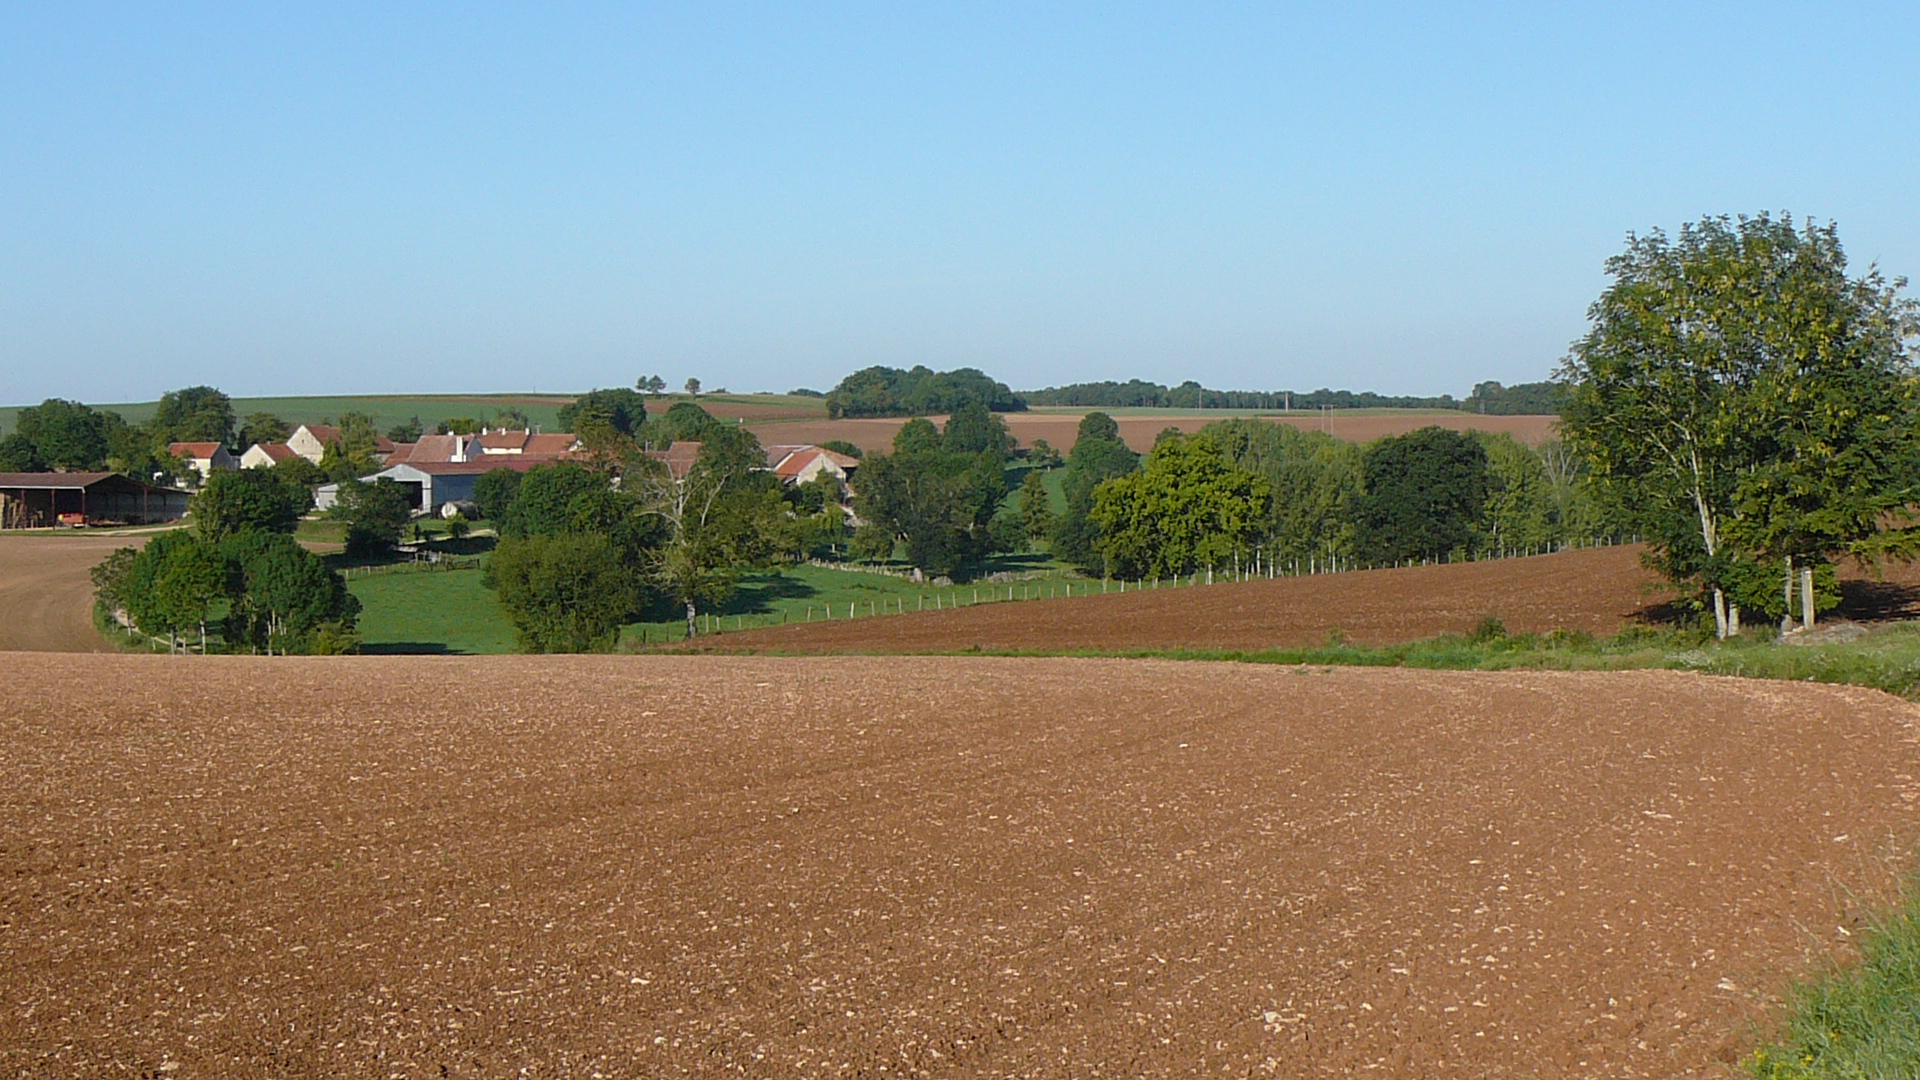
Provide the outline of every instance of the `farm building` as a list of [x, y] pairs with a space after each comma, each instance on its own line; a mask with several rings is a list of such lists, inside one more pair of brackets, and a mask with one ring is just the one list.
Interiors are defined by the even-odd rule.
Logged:
[[[288, 438], [286, 445], [297, 455], [317, 464], [323, 458], [327, 445], [341, 442], [343, 438], [341, 430], [336, 426], [316, 424], [311, 425], [301, 424]], [[373, 455], [376, 460], [383, 460], [396, 449], [396, 444], [388, 437], [375, 435]]]
[[[471, 502], [478, 478], [488, 472], [502, 468], [523, 472], [539, 465], [554, 463], [553, 459], [498, 456], [488, 459], [475, 459], [459, 462], [401, 462], [362, 479], [370, 482], [383, 478], [392, 480], [408, 491], [412, 507], [418, 513], [438, 513], [445, 504], [452, 502]], [[322, 511], [331, 508], [338, 499], [339, 484], [325, 484], [316, 489], [314, 506]]]
[[186, 514], [190, 497], [186, 491], [150, 486], [117, 473], [103, 472], [0, 473], [0, 528], [33, 528], [67, 524], [146, 524], [178, 520]]
[[844, 487], [860, 464], [859, 459], [814, 445], [770, 446], [765, 448], [769, 467], [785, 484], [794, 485], [809, 483], [824, 474], [832, 477]]

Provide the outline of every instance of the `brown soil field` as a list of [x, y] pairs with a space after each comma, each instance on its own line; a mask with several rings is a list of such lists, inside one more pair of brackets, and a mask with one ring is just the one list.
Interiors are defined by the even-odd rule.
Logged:
[[142, 545], [145, 538], [89, 536], [0, 536], [0, 651], [110, 652], [110, 647], [92, 625], [93, 596], [89, 570], [115, 548]]
[[[1549, 416], [1481, 416], [1472, 414], [1412, 413], [1404, 414], [1333, 416], [1327, 423], [1312, 415], [1256, 417], [1312, 430], [1328, 430], [1341, 439], [1362, 442], [1434, 425], [1455, 429], [1511, 433], [1522, 442], [1536, 446], [1552, 437], [1552, 426], [1557, 418]], [[895, 433], [907, 421], [903, 418], [882, 419], [798, 420], [755, 424], [754, 431], [765, 444], [816, 444], [842, 438], [869, 452], [889, 450]], [[1002, 414], [1019, 445], [1028, 447], [1038, 437], [1064, 452], [1076, 441], [1080, 415], [1047, 413]], [[1161, 416], [1124, 415], [1116, 417], [1123, 439], [1138, 452], [1150, 449], [1157, 435], [1169, 425], [1191, 433], [1222, 418], [1188, 415]], [[935, 424], [943, 424], [946, 417], [929, 417]]]
[[1908, 867], [1920, 765], [1912, 706], [1867, 690], [1658, 673], [1590, 674], [1291, 669], [1143, 661], [920, 658], [822, 660], [706, 657], [253, 659], [10, 654], [0, 705], [0, 971], [0, 1074], [23, 1077], [496, 1076], [1614, 1076], [1724, 1075], [1765, 1026], [1788, 978], [1839, 957]]
[[1616, 633], [1672, 597], [1654, 575], [1639, 566], [1640, 546], [1580, 549], [1526, 558], [1142, 590], [1058, 599], [986, 604], [942, 611], [784, 626], [712, 636], [698, 646], [705, 649], [805, 653], [954, 653], [971, 649], [1035, 651], [1162, 649], [1255, 649], [1322, 644], [1336, 628], [1347, 641], [1371, 646], [1473, 630], [1483, 617], [1494, 614], [1512, 633], [1546, 633], [1558, 629], [1604, 635]]

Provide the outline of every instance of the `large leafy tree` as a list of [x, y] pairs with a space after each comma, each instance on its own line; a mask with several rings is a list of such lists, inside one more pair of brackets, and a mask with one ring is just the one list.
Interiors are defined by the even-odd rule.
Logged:
[[194, 386], [164, 393], [149, 426], [156, 442], [163, 444], [179, 441], [196, 441], [228, 443], [234, 434], [236, 419], [230, 398], [215, 388], [207, 386]]
[[647, 418], [644, 396], [635, 390], [623, 387], [593, 390], [559, 409], [558, 419], [562, 429], [580, 434], [584, 438], [596, 438], [608, 432], [636, 439]]
[[691, 469], [684, 477], [675, 477], [657, 463], [639, 464], [623, 478], [623, 484], [639, 491], [646, 511], [658, 524], [657, 542], [646, 557], [645, 576], [685, 611], [689, 637], [697, 632], [698, 605], [722, 602], [733, 593], [741, 573], [767, 563], [793, 543], [780, 482], [765, 470], [765, 453], [755, 436], [740, 427], [720, 426], [709, 432]]
[[274, 414], [265, 412], [254, 412], [247, 415], [241, 423], [236, 438], [236, 445], [244, 449], [257, 444], [284, 443], [293, 430], [286, 422]]
[[[946, 450], [927, 434], [933, 426], [923, 420], [913, 420], [897, 433], [894, 453], [869, 456], [862, 464], [856, 495], [856, 510], [860, 517], [905, 546], [906, 559], [921, 570], [947, 576], [969, 568], [996, 549], [999, 541], [992, 528], [993, 517], [1007, 490], [1002, 458], [993, 449], [971, 454]], [[870, 553], [880, 554], [881, 544], [869, 540]]]
[[289, 482], [281, 475], [266, 469], [214, 472], [192, 500], [192, 517], [196, 530], [203, 539], [214, 543], [243, 532], [292, 533], [300, 517], [311, 505], [311, 495], [304, 486]]
[[321, 641], [337, 641], [350, 634], [361, 607], [357, 599], [348, 592], [344, 580], [321, 559], [289, 536], [276, 532], [246, 531], [229, 535], [218, 548], [229, 566], [230, 613], [226, 621], [229, 646], [245, 643], [270, 654], [311, 652]]
[[495, 590], [515, 629], [517, 643], [522, 651], [540, 653], [609, 651], [616, 642], [622, 621], [638, 606], [638, 584], [634, 572], [605, 534], [586, 532], [504, 539], [487, 564], [486, 583]]
[[156, 637], [165, 636], [172, 647], [178, 648], [180, 635], [197, 628], [202, 641], [214, 603], [227, 594], [228, 566], [213, 547], [187, 531], [172, 531], [155, 536], [129, 565], [122, 591], [128, 613], [140, 631]]
[[98, 469], [106, 463], [109, 447], [106, 420], [102, 414], [79, 402], [59, 399], [48, 399], [39, 405], [22, 409], [15, 425], [17, 434], [30, 442], [34, 450], [33, 458], [44, 467], [81, 470]]
[[1719, 635], [1738, 632], [1742, 595], [1784, 595], [1747, 586], [1764, 566], [1779, 566], [1787, 576], [1845, 551], [1871, 556], [1912, 553], [1906, 510], [1915, 498], [1915, 399], [1906, 345], [1917, 329], [1915, 304], [1898, 296], [1905, 280], [1888, 281], [1875, 269], [1851, 278], [1836, 228], [1762, 216], [1709, 218], [1686, 226], [1671, 240], [1661, 232], [1629, 238], [1626, 251], [1605, 264], [1613, 282], [1589, 310], [1590, 330], [1573, 348], [1559, 375], [1570, 389], [1561, 424], [1569, 445], [1581, 455], [1612, 513], [1650, 540], [1652, 564], [1711, 603]]
[[1266, 514], [1270, 493], [1266, 479], [1236, 466], [1211, 440], [1175, 436], [1161, 440], [1148, 456], [1142, 471], [1108, 480], [1094, 490], [1091, 518], [1101, 529], [1099, 548], [1112, 572], [1122, 577], [1172, 576], [1203, 568], [1232, 566], [1249, 562]]
[[949, 452], [974, 455], [990, 452], [1003, 461], [1012, 453], [1014, 441], [1002, 417], [989, 411], [985, 401], [969, 400], [957, 408], [947, 421], [942, 431], [942, 447]]
[[1471, 547], [1482, 529], [1491, 482], [1486, 450], [1473, 436], [1433, 426], [1399, 436], [1379, 439], [1364, 451], [1362, 459], [1366, 490], [1358, 505], [1360, 555], [1371, 561], [1390, 563], [1412, 558], [1440, 559]]
[[346, 523], [346, 547], [349, 554], [365, 555], [391, 548], [397, 544], [412, 515], [411, 501], [406, 490], [390, 478], [381, 477], [372, 481], [348, 480], [341, 482], [331, 516]]
[[1099, 529], [1091, 517], [1094, 488], [1107, 480], [1133, 473], [1139, 466], [1140, 456], [1121, 440], [1118, 425], [1108, 413], [1092, 412], [1082, 418], [1062, 481], [1066, 510], [1054, 521], [1051, 536], [1052, 552], [1059, 558], [1092, 573], [1107, 573], [1105, 562], [1098, 545]]

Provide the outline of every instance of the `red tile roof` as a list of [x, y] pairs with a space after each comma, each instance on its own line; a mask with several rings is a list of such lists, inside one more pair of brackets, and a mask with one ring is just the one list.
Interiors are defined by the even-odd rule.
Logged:
[[254, 448], [261, 450], [271, 460], [276, 463], [284, 461], [297, 455], [287, 443], [256, 443]]
[[209, 459], [222, 449], [222, 444], [217, 442], [173, 442], [168, 445], [168, 452], [172, 457], [189, 456], [196, 459]]

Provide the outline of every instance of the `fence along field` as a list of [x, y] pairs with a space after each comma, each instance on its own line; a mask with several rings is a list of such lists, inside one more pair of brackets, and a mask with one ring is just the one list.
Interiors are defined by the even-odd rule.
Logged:
[[808, 660], [716, 657], [267, 658], [14, 655], [0, 693], [0, 865], [1, 1071], [11, 1075], [752, 1075], [1297, 1076], [1695, 1076], [1738, 1060], [1788, 976], [1847, 951], [1863, 912], [1890, 895], [1916, 824], [1911, 708], [1871, 691], [1646, 672], [1602, 675], [1294, 669], [1139, 661], [918, 658]]

